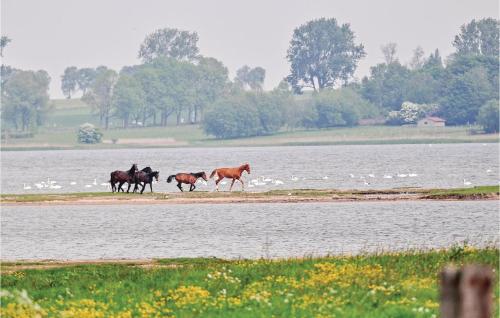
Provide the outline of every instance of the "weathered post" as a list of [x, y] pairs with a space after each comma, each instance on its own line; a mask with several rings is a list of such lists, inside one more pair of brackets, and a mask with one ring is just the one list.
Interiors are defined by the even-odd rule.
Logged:
[[492, 296], [493, 274], [489, 267], [478, 265], [469, 265], [459, 269], [452, 267], [446, 267], [441, 273], [441, 318], [492, 318]]

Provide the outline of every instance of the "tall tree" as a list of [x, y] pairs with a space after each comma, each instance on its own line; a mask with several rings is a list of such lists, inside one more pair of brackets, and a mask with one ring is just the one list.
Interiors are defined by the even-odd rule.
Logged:
[[112, 99], [112, 102], [114, 110], [114, 116], [115, 116], [123, 120], [123, 128], [128, 128], [131, 116], [137, 122], [141, 115], [140, 113], [145, 102], [144, 92], [139, 82], [132, 76], [125, 74], [121, 74], [114, 88]]
[[114, 70], [106, 69], [101, 67], [91, 88], [83, 95], [82, 100], [91, 106], [94, 112], [98, 114], [100, 119], [100, 125], [106, 129], [109, 129], [109, 121], [111, 117], [113, 90], [118, 78], [117, 74]]
[[417, 70], [421, 68], [424, 65], [425, 61], [424, 55], [425, 53], [422, 47], [421, 46], [417, 46], [414, 50], [413, 52], [413, 56], [411, 60], [409, 65], [413, 70]]
[[381, 50], [384, 56], [385, 63], [388, 65], [394, 62], [398, 61], [397, 56], [396, 58], [397, 48], [397, 44], [392, 42], [381, 46]]
[[478, 21], [474, 20], [467, 24], [462, 25], [460, 29], [460, 34], [456, 35], [452, 45], [456, 48], [456, 53], [459, 55], [479, 55], [494, 56], [498, 57], [499, 53], [499, 21], [492, 18], [486, 18]]
[[328, 87], [332, 87], [339, 81], [346, 84], [355, 71], [358, 61], [366, 55], [362, 44], [355, 44], [355, 36], [348, 23], [339, 26], [334, 18], [329, 19], [321, 18], [323, 19], [313, 20], [295, 29], [287, 53], [287, 58], [291, 65], [291, 74], [286, 78], [298, 93], [305, 87], [313, 88], [316, 91]]
[[161, 57], [167, 57], [179, 60], [192, 60], [197, 57], [199, 50], [197, 46], [198, 39], [198, 34], [195, 32], [184, 31], [173, 28], [163, 28], [155, 31], [147, 36], [140, 47], [139, 56], [144, 62], [150, 62], [156, 58]]
[[235, 82], [238, 87], [242, 89], [247, 89], [259, 91], [263, 90], [263, 85], [265, 78], [265, 69], [261, 67], [252, 68], [246, 65], [245, 65], [238, 70], [235, 78]]
[[10, 75], [8, 80], [2, 88], [2, 114], [5, 119], [10, 121], [17, 130], [28, 131], [33, 131], [37, 126], [42, 124], [45, 115], [49, 109], [49, 96], [48, 92], [50, 81], [50, 77], [46, 71], [27, 71], [17, 70]]
[[61, 77], [61, 88], [64, 95], [69, 99], [71, 99], [71, 94], [76, 91], [77, 87], [78, 71], [77, 67], [73, 66], [66, 68], [63, 75]]
[[0, 57], [3, 57], [3, 52], [5, 48], [12, 40], [6, 36], [1, 36], [0, 41]]
[[88, 88], [89, 89], [90, 88], [92, 84], [95, 79], [97, 72], [95, 69], [91, 68], [82, 68], [77, 71], [76, 80], [77, 86], [78, 84], [78, 89], [82, 91], [82, 94], [85, 94]]

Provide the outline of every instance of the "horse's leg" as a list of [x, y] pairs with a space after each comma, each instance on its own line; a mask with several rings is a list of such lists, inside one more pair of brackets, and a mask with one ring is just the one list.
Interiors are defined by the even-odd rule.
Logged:
[[120, 181], [119, 184], [118, 189], [118, 193], [121, 189], [122, 191], [123, 193], [124, 191], [123, 189], [122, 186], [124, 182]]
[[128, 193], [129, 193], [130, 188], [131, 186], [131, 182], [128, 182], [127, 194]]
[[152, 181], [149, 183], [150, 185], [151, 194], [153, 192], [152, 187]]
[[188, 191], [192, 192], [196, 187], [194, 184], [190, 184], [190, 190]]
[[242, 191], [244, 191], [244, 182], [240, 179], [237, 180], [240, 181], [242, 185]]
[[178, 182], [177, 187], [179, 188], [181, 192], [183, 192], [183, 188], [182, 187], [181, 182]]
[[146, 182], [144, 182], [142, 186], [141, 192], [139, 193], [143, 194], [143, 192], [146, 186]]
[[236, 179], [233, 178], [231, 184], [230, 189], [230, 193], [232, 190], [232, 188]]
[[218, 179], [215, 181], [216, 185], [216, 190], [218, 193], [219, 189], [218, 185], [219, 183], [222, 179], [218, 178], [220, 179]]

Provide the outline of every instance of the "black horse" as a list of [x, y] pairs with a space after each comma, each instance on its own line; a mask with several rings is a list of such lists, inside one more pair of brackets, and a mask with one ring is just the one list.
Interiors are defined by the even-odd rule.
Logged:
[[138, 185], [142, 182], [142, 188], [140, 192], [142, 194], [147, 184], [151, 185], [150, 186], [151, 192], [153, 192], [152, 187], [152, 182], [155, 178], [157, 182], [159, 178], [159, 171], [151, 171], [149, 172], [143, 171], [148, 168], [152, 170], [148, 167], [144, 169], [135, 173], [133, 180], [135, 184], [134, 191], [133, 190], [134, 194], [138, 189]]
[[[109, 181], [111, 185], [112, 191], [113, 192], [117, 191], [118, 192], [121, 190], [123, 192], [122, 186], [124, 183], [128, 183], [128, 187], [127, 192], [128, 193], [130, 189], [132, 181], [136, 172], [138, 171], [137, 166], [137, 164], [133, 164], [131, 168], [127, 171], [123, 171], [117, 170], [111, 173], [110, 176], [110, 181]], [[116, 183], [119, 183], [118, 188], [117, 190], [116, 188]]]

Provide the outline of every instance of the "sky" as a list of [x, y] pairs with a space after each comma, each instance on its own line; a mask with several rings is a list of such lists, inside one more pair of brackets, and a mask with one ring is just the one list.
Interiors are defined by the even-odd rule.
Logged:
[[51, 98], [63, 98], [59, 80], [66, 67], [75, 66], [79, 68], [105, 65], [118, 71], [125, 65], [140, 64], [137, 54], [141, 43], [146, 35], [157, 29], [167, 27], [198, 32], [199, 38], [198, 46], [202, 55], [217, 58], [227, 66], [233, 79], [237, 69], [246, 64], [252, 67], [260, 66], [266, 69], [265, 89], [273, 89], [289, 72], [289, 64], [286, 59], [286, 53], [294, 29], [310, 20], [320, 18], [336, 18], [339, 23], [349, 23], [356, 36], [356, 42], [364, 44], [367, 55], [359, 64], [355, 76], [358, 80], [369, 73], [370, 67], [384, 60], [379, 46], [391, 42], [398, 43], [398, 59], [403, 63], [409, 62], [416, 47], [421, 45], [427, 56], [438, 47], [443, 57], [453, 53], [452, 42], [460, 27], [471, 20], [489, 17], [498, 18], [499, 6], [497, 0], [422, 0], [418, 1], [394, 0], [361, 1], [357, 0], [317, 0], [313, 1], [279, 0], [260, 0], [246, 1], [224, 0], [203, 1], [135, 0], [1, 0], [1, 34], [13, 39], [4, 52], [3, 63], [21, 69], [46, 70], [52, 78], [50, 92]]

